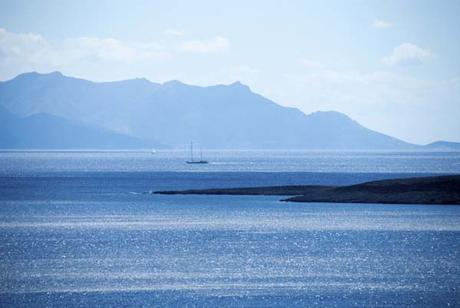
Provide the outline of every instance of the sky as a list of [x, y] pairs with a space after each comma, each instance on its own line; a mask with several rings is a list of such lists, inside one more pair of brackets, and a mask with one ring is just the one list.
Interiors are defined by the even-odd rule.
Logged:
[[284, 106], [296, 107], [307, 114], [319, 110], [335, 110], [346, 114], [366, 127], [412, 142], [421, 144], [439, 140], [460, 141], [460, 1], [389, 0], [309, 1], [242, 1], [238, 0], [226, 1], [115, 1], [44, 1], [0, 0], [0, 80], [8, 80], [21, 73], [33, 71], [43, 72], [60, 71], [66, 75], [97, 81], [109, 81], [143, 77], [155, 82], [175, 80], [197, 85], [228, 84], [238, 80], [247, 85], [254, 91]]

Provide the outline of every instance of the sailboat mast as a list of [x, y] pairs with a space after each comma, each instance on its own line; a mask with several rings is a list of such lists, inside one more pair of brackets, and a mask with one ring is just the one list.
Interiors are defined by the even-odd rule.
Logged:
[[190, 153], [191, 161], [193, 161], [194, 160], [193, 155], [193, 142], [191, 142], [190, 145]]

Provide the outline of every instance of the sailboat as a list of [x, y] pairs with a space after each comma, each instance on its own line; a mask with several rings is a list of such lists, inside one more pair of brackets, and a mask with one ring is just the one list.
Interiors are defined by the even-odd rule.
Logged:
[[193, 150], [193, 142], [191, 142], [190, 145], [190, 160], [185, 163], [190, 164], [208, 164], [208, 161], [204, 160], [203, 161], [202, 155], [202, 151], [200, 148], [200, 160], [196, 160], [194, 159]]

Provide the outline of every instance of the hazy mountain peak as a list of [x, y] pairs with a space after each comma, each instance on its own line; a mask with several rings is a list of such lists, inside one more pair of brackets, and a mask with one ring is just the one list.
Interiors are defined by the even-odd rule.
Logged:
[[228, 85], [231, 86], [237, 87], [240, 86], [246, 86], [244, 85], [239, 81], [236, 81]]
[[13, 78], [14, 79], [18, 79], [30, 77], [37, 77], [41, 75], [43, 75], [37, 72], [33, 71], [32, 72], [28, 72], [22, 73]]
[[186, 84], [178, 80], [172, 80], [165, 82], [161, 85], [168, 87], [184, 86], [188, 86]]
[[55, 71], [47, 73], [42, 73], [34, 71], [32, 72], [27, 72], [19, 75], [14, 79], [19, 78], [25, 78], [29, 77], [30, 78], [49, 77], [61, 77], [65, 76], [60, 72], [59, 71]]
[[242, 89], [250, 91], [250, 90], [249, 86], [248, 86], [244, 84], [239, 81], [236, 81], [228, 85], [229, 87], [234, 88]]
[[59, 71], [55, 71], [45, 74], [42, 75], [54, 76], [63, 77], [64, 75]]
[[10, 80], [8, 81], [19, 80], [31, 80], [39, 78], [48, 74], [45, 74], [33, 71], [34, 72], [28, 72], [17, 75], [17, 76]]
[[85, 82], [85, 83], [89, 83], [90, 81], [85, 80], [67, 76], [62, 74], [61, 72], [57, 71], [47, 73], [43, 73], [37, 72], [33, 71], [35, 72], [29, 72], [21, 74], [10, 80], [6, 81], [7, 82], [17, 81], [24, 82], [32, 82], [36, 81], [43, 82], [50, 82], [66, 80], [81, 80]]
[[454, 142], [442, 140], [438, 141], [436, 141], [425, 145], [425, 147], [430, 149], [445, 150], [460, 150], [460, 143], [458, 142]]

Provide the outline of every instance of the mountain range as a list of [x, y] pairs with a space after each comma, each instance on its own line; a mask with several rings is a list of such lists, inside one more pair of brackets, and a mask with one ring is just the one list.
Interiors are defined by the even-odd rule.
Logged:
[[[65, 76], [58, 72], [43, 74], [33, 72], [19, 75], [13, 79], [0, 83], [0, 148], [77, 148], [123, 149], [160, 147], [183, 148], [193, 139], [205, 148], [259, 149], [416, 149], [420, 147], [366, 128], [342, 113], [331, 111], [306, 114], [295, 108], [283, 107], [268, 99], [251, 91], [249, 87], [238, 82], [227, 85], [219, 85], [204, 87], [188, 85], [178, 81], [172, 81], [161, 84], [142, 79], [135, 79], [111, 82], [96, 82]], [[441, 143], [443, 148], [456, 145]], [[433, 143], [429, 149], [438, 148]]]

